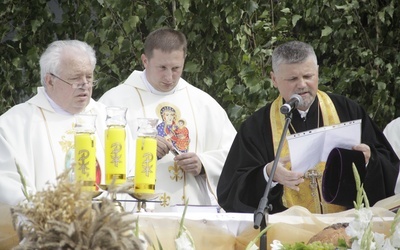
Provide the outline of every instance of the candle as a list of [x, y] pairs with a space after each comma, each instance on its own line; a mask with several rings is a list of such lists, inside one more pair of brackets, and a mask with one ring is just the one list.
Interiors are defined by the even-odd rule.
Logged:
[[125, 126], [109, 126], [105, 132], [105, 144], [106, 176], [106, 185], [113, 183], [113, 179], [115, 179], [114, 184], [117, 185], [122, 184], [126, 182], [126, 147], [125, 143], [126, 135]]
[[135, 180], [135, 193], [147, 193], [154, 194], [155, 190], [156, 172], [157, 148], [157, 142], [155, 137], [143, 137], [137, 137], [136, 148], [136, 157]]
[[74, 168], [75, 180], [82, 182], [83, 187], [82, 188], [83, 191], [95, 191], [96, 189], [95, 183], [96, 177], [96, 148], [95, 137], [93, 133], [75, 133], [75, 164]]

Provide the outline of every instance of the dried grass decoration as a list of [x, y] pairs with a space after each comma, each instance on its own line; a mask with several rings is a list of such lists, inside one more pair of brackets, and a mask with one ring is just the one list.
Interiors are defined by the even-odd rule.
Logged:
[[13, 220], [17, 232], [20, 239], [20, 244], [13, 249], [92, 249], [96, 250], [103, 249], [143, 249], [141, 241], [135, 235], [136, 224], [133, 218], [128, 216], [130, 213], [117, 210], [113, 201], [107, 198], [101, 198], [102, 203], [101, 206], [92, 206], [92, 194], [88, 192], [81, 192], [80, 183], [69, 181], [68, 173], [64, 173], [57, 178], [57, 184], [49, 185], [46, 190], [38, 192], [33, 195], [28, 195], [24, 183], [23, 176], [21, 175], [24, 190], [27, 200], [12, 208]]

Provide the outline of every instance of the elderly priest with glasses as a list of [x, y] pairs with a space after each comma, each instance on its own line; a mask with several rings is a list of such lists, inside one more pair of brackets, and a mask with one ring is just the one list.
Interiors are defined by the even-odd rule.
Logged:
[[71, 167], [69, 163], [75, 158], [72, 150], [74, 143], [74, 129], [75, 119], [74, 114], [96, 114], [96, 131], [94, 132], [96, 149], [96, 179], [98, 183], [105, 171], [100, 169], [104, 166], [104, 130], [106, 126], [106, 110], [104, 105], [96, 102], [91, 98], [93, 85], [97, 84], [94, 80], [94, 71], [96, 63], [95, 51], [87, 43], [75, 40], [65, 40], [52, 42], [41, 56], [40, 61], [41, 82], [43, 86], [37, 88], [37, 94], [27, 101], [11, 108], [0, 117], [0, 203], [14, 205], [24, 199], [21, 180], [18, 171], [18, 166], [25, 179], [28, 192], [32, 192], [43, 189], [47, 181], [54, 182], [57, 176], [64, 172], [67, 167]]

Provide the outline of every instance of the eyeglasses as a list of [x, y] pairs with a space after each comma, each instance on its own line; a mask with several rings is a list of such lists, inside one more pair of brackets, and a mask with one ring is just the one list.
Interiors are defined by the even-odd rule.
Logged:
[[97, 81], [92, 80], [88, 80], [87, 83], [71, 83], [67, 81], [52, 73], [48, 73], [52, 76], [56, 78], [69, 85], [74, 89], [83, 88], [85, 84], [89, 84], [89, 86], [95, 86], [97, 85]]

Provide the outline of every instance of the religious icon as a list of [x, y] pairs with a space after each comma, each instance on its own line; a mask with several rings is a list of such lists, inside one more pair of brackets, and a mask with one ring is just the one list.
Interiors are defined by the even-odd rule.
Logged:
[[157, 131], [158, 135], [164, 137], [166, 140], [171, 142], [175, 150], [171, 150], [171, 153], [175, 155], [188, 152], [189, 148], [190, 139], [189, 134], [189, 130], [186, 125], [186, 121], [180, 117], [181, 115], [180, 110], [175, 105], [168, 103], [161, 103], [157, 108], [156, 112], [159, 116], [161, 121], [157, 126]]

